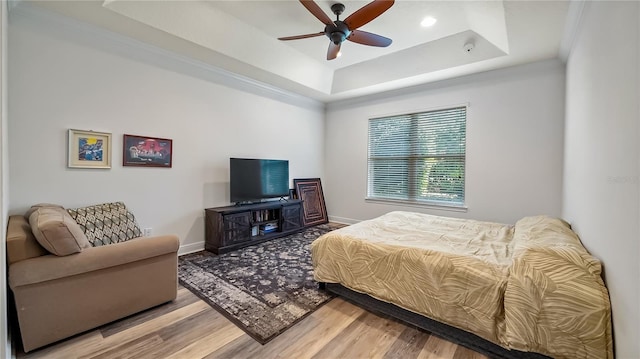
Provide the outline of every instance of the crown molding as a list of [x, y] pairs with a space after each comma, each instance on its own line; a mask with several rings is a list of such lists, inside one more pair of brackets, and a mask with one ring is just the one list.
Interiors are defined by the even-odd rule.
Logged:
[[185, 74], [242, 91], [251, 93], [301, 107], [324, 111], [325, 106], [323, 102], [282, 89], [229, 71], [202, 61], [167, 50], [111, 31], [79, 20], [68, 17], [26, 2], [21, 0], [8, 0], [14, 3], [13, 8], [9, 15], [9, 24], [19, 18], [30, 21], [38, 26], [46, 26], [59, 33], [66, 38], [88, 44], [101, 51], [112, 53], [154, 66]]
[[559, 50], [559, 58], [565, 63], [566, 63], [575, 41], [580, 27], [581, 22], [586, 0], [572, 0], [569, 5], [565, 27]]

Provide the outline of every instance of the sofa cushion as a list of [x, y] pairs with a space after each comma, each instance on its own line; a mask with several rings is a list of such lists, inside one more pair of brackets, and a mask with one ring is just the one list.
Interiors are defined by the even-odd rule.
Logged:
[[73, 219], [68, 214], [64, 209], [53, 207], [41, 207], [32, 212], [29, 217], [29, 221], [33, 234], [40, 245], [45, 248], [49, 252], [58, 256], [64, 256], [80, 252], [85, 248], [90, 246], [89, 242], [81, 229]]
[[81, 227], [88, 239], [91, 245], [95, 247], [120, 242], [139, 237], [142, 235], [141, 231], [133, 214], [128, 210], [123, 202], [114, 202], [112, 203], [105, 203], [86, 207], [71, 209], [66, 209], [69, 214]]

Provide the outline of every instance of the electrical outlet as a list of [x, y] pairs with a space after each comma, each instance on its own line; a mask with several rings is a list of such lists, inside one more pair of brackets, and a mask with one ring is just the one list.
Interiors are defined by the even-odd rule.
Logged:
[[144, 228], [143, 231], [143, 235], [146, 236], [150, 236], [152, 232], [152, 228]]

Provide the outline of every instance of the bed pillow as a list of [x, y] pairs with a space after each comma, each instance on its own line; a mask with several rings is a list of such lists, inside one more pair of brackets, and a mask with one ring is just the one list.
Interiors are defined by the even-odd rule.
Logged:
[[29, 219], [29, 224], [34, 235], [39, 244], [52, 254], [59, 256], [65, 256], [80, 252], [85, 248], [90, 247], [89, 242], [81, 229], [65, 210], [57, 207], [40, 207], [31, 212]]
[[95, 247], [122, 242], [135, 238], [140, 237], [142, 234], [134, 216], [127, 208], [123, 202], [115, 202], [111, 203], [105, 203], [92, 206], [70, 209], [66, 209], [69, 214], [81, 227], [91, 245]]
[[561, 254], [563, 259], [576, 265], [587, 268], [593, 274], [599, 276], [601, 273], [601, 265], [599, 261], [588, 253], [582, 244], [577, 234], [573, 232], [569, 223], [561, 219], [542, 215], [538, 216], [525, 217], [516, 222], [514, 229], [514, 257], [535, 253], [540, 251]]

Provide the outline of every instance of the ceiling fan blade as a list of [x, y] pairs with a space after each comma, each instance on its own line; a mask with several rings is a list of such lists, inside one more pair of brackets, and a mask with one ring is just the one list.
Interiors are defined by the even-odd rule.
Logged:
[[348, 27], [352, 31], [362, 26], [371, 21], [380, 15], [387, 10], [394, 4], [394, 0], [374, 0], [374, 1], [364, 6], [349, 16], [343, 21]]
[[332, 42], [330, 42], [327, 54], [327, 60], [332, 60], [336, 58], [340, 50], [341, 44], [341, 43], [336, 44]]
[[322, 36], [326, 34], [324, 32], [320, 32], [318, 33], [309, 34], [293, 36], [285, 37], [281, 37], [277, 39], [285, 41], [288, 40], [294, 40], [308, 38], [320, 36]]
[[389, 46], [392, 42], [392, 40], [388, 38], [375, 34], [367, 32], [360, 30], [353, 30], [347, 40], [357, 43], [365, 45], [381, 47], [385, 47]]
[[333, 23], [333, 21], [326, 14], [314, 1], [310, 0], [300, 0], [303, 6], [317, 18], [326, 25], [334, 24]]

